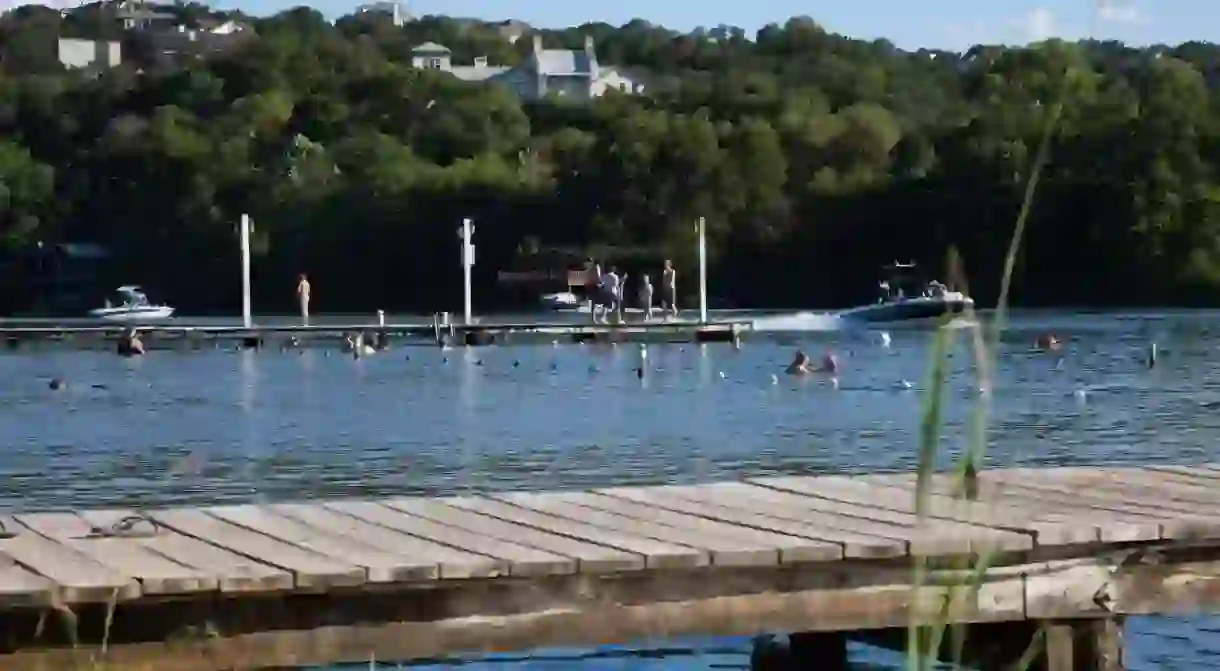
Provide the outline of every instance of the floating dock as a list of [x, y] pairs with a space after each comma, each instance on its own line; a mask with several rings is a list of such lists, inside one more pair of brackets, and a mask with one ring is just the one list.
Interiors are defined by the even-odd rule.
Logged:
[[616, 342], [729, 342], [738, 334], [751, 330], [752, 322], [748, 320], [732, 320], [701, 322], [685, 320], [601, 324], [572, 322], [500, 322], [488, 320], [470, 324], [442, 324], [438, 322], [284, 324], [251, 326], [182, 323], [63, 325], [0, 325], [0, 338], [10, 350], [50, 343], [80, 347], [110, 346], [128, 328], [136, 328], [147, 346], [153, 349], [214, 347], [223, 344], [240, 347], [289, 347], [334, 344], [350, 334], [383, 339], [388, 343], [473, 345]]
[[[800, 668], [844, 670], [849, 637], [901, 647], [909, 624], [957, 624], [967, 633], [964, 654], [994, 664], [1013, 662], [1034, 639], [1043, 642], [1043, 669], [1121, 669], [1121, 619], [1126, 615], [1213, 610], [1220, 598], [1220, 464], [1197, 467], [1083, 468], [994, 470], [978, 476], [979, 501], [959, 499], [950, 476], [935, 475], [918, 515], [912, 474], [757, 478], [704, 485], [606, 488], [590, 491], [506, 492], [458, 497], [320, 501], [166, 509], [11, 513], [1, 517], [5, 531], [0, 546], [0, 667], [9, 671], [95, 667], [195, 671], [415, 659], [460, 652], [522, 650], [546, 646], [621, 643], [679, 636], [795, 632], [791, 654], [808, 655]], [[912, 562], [927, 564], [923, 581], [913, 586]]]

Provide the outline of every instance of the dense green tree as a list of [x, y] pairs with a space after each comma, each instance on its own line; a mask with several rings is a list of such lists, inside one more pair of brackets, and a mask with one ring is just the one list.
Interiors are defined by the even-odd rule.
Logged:
[[[295, 273], [311, 273], [320, 310], [451, 309], [459, 299], [457, 223], [465, 216], [478, 221], [477, 301], [486, 308], [511, 298], [495, 281], [499, 269], [596, 254], [636, 272], [655, 272], [661, 258], [673, 258], [686, 278], [694, 273], [694, 219], [707, 219], [714, 293], [740, 305], [838, 306], [870, 296], [877, 265], [912, 257], [938, 273], [951, 246], [961, 251], [975, 296], [991, 300], [1036, 152], [1049, 130], [1049, 152], [1015, 278], [1014, 299], [1021, 304], [1216, 303], [1220, 279], [1220, 47], [1202, 42], [1137, 49], [1113, 42], [1052, 40], [1020, 48], [980, 45], [963, 52], [899, 50], [885, 40], [861, 41], [830, 33], [808, 16], [766, 26], [752, 36], [730, 25], [679, 33], [636, 20], [620, 27], [599, 23], [541, 33], [546, 47], [580, 49], [592, 35], [602, 64], [616, 66], [645, 83], [643, 95], [611, 92], [593, 101], [521, 101], [510, 90], [411, 67], [411, 48], [427, 41], [445, 44], [458, 65], [484, 56], [493, 64], [515, 65], [528, 59], [533, 39], [508, 40], [502, 24], [430, 15], [396, 28], [387, 17], [362, 13], [331, 22], [304, 6], [262, 20], [215, 12], [198, 3], [160, 7], [190, 28], [227, 17], [251, 21], [256, 36], [216, 55], [169, 64], [150, 57], [149, 45], [121, 29], [111, 4], [89, 4], [63, 13], [31, 5], [0, 15], [0, 253], [18, 258], [38, 242], [95, 241], [113, 249], [125, 281], [142, 282], [190, 312], [234, 309], [237, 222], [242, 212], [253, 216], [256, 294], [262, 310], [288, 307]], [[57, 36], [123, 40], [124, 65], [102, 72], [65, 71], [55, 54]]]

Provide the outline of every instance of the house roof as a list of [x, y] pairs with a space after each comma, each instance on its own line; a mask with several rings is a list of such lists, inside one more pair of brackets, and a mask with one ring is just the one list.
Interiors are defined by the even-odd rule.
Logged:
[[537, 70], [539, 74], [548, 75], [578, 75], [591, 76], [596, 74], [596, 60], [590, 58], [584, 51], [545, 49], [535, 52], [534, 57], [537, 62]]
[[432, 42], [427, 42], [417, 46], [412, 49], [412, 53], [439, 53], [448, 54], [452, 53], [450, 49], [442, 45]]

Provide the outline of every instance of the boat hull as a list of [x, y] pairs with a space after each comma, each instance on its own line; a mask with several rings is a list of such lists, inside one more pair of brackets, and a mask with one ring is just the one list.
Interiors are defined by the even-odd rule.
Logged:
[[149, 306], [132, 308], [128, 307], [100, 308], [88, 311], [88, 315], [93, 318], [113, 322], [133, 322], [154, 321], [167, 319], [173, 316], [175, 308], [167, 306]]
[[960, 314], [968, 308], [973, 306], [973, 302], [970, 298], [952, 299], [919, 297], [897, 301], [890, 301], [849, 309], [838, 314], [840, 318], [853, 321], [871, 323], [896, 322], [937, 319], [947, 314]]

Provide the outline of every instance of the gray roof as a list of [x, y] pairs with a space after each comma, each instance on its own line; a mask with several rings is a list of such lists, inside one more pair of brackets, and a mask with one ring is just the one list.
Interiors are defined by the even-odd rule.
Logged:
[[537, 59], [537, 69], [540, 75], [553, 75], [593, 76], [596, 72], [596, 60], [590, 58], [584, 51], [544, 49], [534, 53], [533, 57]]
[[442, 45], [431, 42], [426, 42], [412, 49], [412, 53], [437, 53], [450, 54], [452, 50]]

